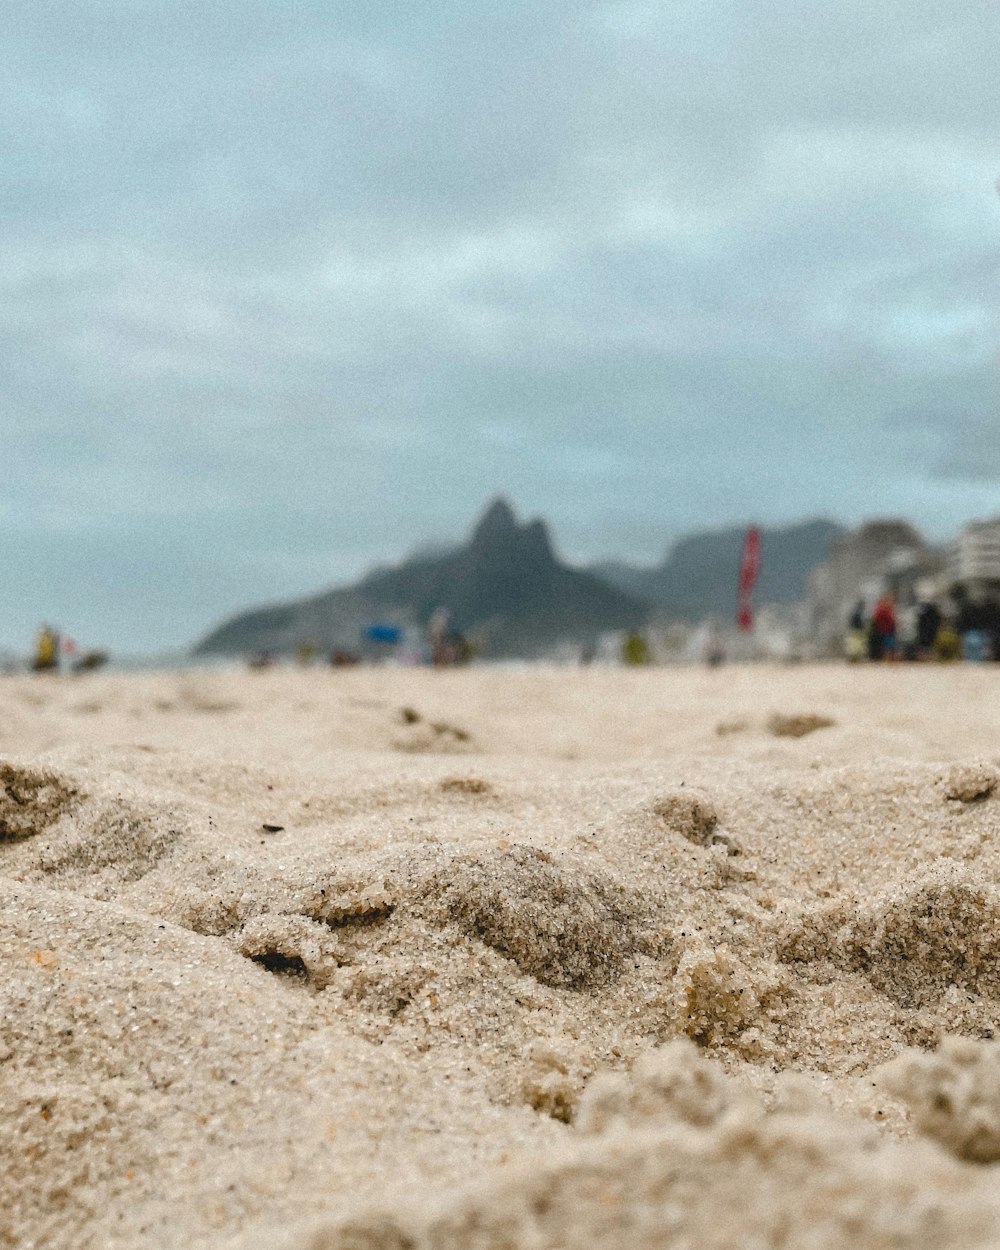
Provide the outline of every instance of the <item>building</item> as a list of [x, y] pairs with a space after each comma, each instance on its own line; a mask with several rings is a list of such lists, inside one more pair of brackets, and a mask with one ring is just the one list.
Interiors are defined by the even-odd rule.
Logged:
[[945, 579], [950, 590], [961, 585], [974, 599], [996, 594], [1000, 587], [1000, 517], [989, 520], [969, 523], [947, 550], [945, 562]]

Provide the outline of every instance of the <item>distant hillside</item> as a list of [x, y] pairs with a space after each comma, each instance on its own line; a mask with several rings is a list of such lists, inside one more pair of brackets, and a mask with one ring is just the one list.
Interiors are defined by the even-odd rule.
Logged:
[[537, 655], [564, 641], [586, 642], [600, 632], [642, 624], [649, 616], [649, 605], [626, 591], [613, 587], [590, 573], [564, 565], [554, 554], [546, 526], [539, 520], [521, 525], [507, 502], [498, 499], [488, 507], [465, 546], [411, 559], [396, 567], [375, 570], [356, 584], [303, 599], [249, 610], [234, 617], [207, 635], [194, 649], [194, 654], [247, 654], [260, 651], [287, 654], [306, 641], [324, 648], [357, 646], [362, 629], [374, 620], [423, 629], [437, 608], [447, 607], [455, 629], [483, 641], [489, 656]]
[[[648, 569], [619, 562], [605, 562], [590, 570], [624, 592], [658, 605], [672, 618], [697, 622], [709, 615], [728, 616], [734, 612], [737, 578], [745, 528], [741, 526], [682, 538], [670, 549], [661, 564]], [[757, 603], [786, 604], [805, 599], [809, 571], [826, 559], [830, 543], [847, 532], [840, 526], [826, 520], [814, 520], [780, 528], [762, 529], [762, 564], [754, 596]]]

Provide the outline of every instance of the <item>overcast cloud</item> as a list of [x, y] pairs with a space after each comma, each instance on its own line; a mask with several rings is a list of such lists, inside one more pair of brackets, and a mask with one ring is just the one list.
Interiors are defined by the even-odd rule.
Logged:
[[938, 538], [972, 517], [1000, 512], [1000, 422], [997, 401], [1000, 252], [1000, 88], [995, 1], [741, 0], [356, 3], [190, 0], [7, 0], [0, 54], [0, 310], [3, 449], [0, 640], [21, 643], [48, 617], [85, 642], [128, 652], [186, 643], [238, 607], [333, 585], [427, 541], [461, 537], [494, 492], [551, 519], [562, 552], [579, 561], [615, 554], [652, 561], [678, 533], [735, 521], [906, 514]]

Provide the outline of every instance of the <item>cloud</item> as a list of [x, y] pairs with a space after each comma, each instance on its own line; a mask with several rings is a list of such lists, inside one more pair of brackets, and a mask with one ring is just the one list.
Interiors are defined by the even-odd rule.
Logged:
[[[999, 103], [984, 2], [809, 6], [789, 0], [510, 4], [449, 0], [425, 6], [152, 1], [125, 9], [110, 0], [14, 0], [0, 53], [1, 348], [11, 364], [0, 387], [0, 428], [9, 457], [5, 567], [20, 590], [0, 635], [23, 633], [55, 598], [71, 614], [88, 581], [68, 570], [100, 567], [92, 619], [145, 645], [181, 640], [246, 601], [309, 591], [426, 540], [454, 538], [497, 489], [553, 519], [562, 548], [579, 559], [615, 551], [653, 559], [679, 530], [737, 520], [906, 510], [938, 536], [984, 508], [1000, 470], [995, 436], [1000, 206], [993, 186], [1000, 168], [992, 124]], [[173, 596], [152, 618], [140, 607], [155, 579]]]

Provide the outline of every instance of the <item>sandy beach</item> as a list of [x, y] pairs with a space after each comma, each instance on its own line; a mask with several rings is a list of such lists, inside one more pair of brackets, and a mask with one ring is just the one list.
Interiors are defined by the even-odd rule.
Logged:
[[1000, 1247], [1000, 887], [1000, 666], [828, 666], [697, 669], [242, 670], [0, 679], [0, 1247], [261, 1250], [661, 1248]]

